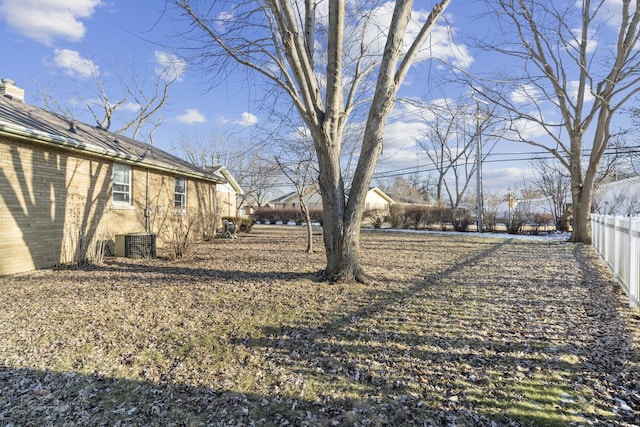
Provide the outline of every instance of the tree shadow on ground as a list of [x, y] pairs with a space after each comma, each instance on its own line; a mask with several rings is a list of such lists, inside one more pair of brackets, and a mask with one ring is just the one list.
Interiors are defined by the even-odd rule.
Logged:
[[[192, 425], [278, 425], [286, 419], [278, 413], [283, 407], [277, 402], [271, 401], [264, 403], [263, 396], [187, 385], [136, 381], [92, 375], [82, 375], [71, 372], [55, 372], [30, 369], [12, 369], [0, 366], [0, 425], [138, 425], [143, 426]], [[301, 419], [309, 418], [310, 423], [315, 420], [303, 411], [298, 414]]]
[[[562, 312], [582, 311], [585, 303], [578, 294], [575, 298], [548, 297], [544, 303], [522, 294], [545, 286], [535, 283], [492, 286], [485, 298], [473, 296], [465, 301], [464, 288], [456, 279], [456, 274], [499, 255], [500, 249], [513, 242], [506, 240], [485, 247], [473, 256], [438, 273], [426, 273], [424, 277], [400, 289], [375, 288], [358, 306], [334, 318], [303, 320], [296, 326], [265, 327], [260, 338], [237, 336], [231, 341], [263, 355], [277, 367], [283, 367], [302, 384], [297, 391], [306, 389], [316, 401], [346, 415], [339, 421], [349, 424], [349, 419], [361, 421], [375, 418], [375, 407], [386, 407], [384, 422], [390, 425], [414, 425], [425, 419], [436, 424], [487, 425], [503, 423], [510, 425], [565, 425], [569, 423], [607, 423], [619, 417], [633, 419], [633, 413], [614, 414], [606, 404], [590, 400], [592, 383], [585, 379], [591, 355], [584, 342], [574, 342], [575, 337], [584, 338], [585, 330], [571, 323], [575, 319], [564, 319]], [[462, 298], [457, 302], [444, 297], [438, 307], [438, 296], [448, 292]], [[489, 287], [479, 275], [469, 287]], [[360, 402], [350, 401], [349, 396], [360, 395]], [[534, 319], [542, 304], [547, 310]], [[556, 313], [557, 318], [544, 319], [550, 313]], [[546, 287], [557, 288], [559, 283], [550, 283]], [[510, 290], [502, 296], [499, 287]], [[459, 307], [472, 301], [473, 307]], [[458, 314], [467, 311], [467, 317]]]
[[116, 273], [120, 276], [132, 281], [137, 280], [149, 280], [149, 273], [153, 273], [158, 281], [170, 281], [172, 277], [178, 278], [182, 281], [187, 281], [191, 280], [204, 282], [208, 279], [213, 279], [225, 282], [239, 282], [243, 281], [262, 282], [268, 282], [276, 280], [281, 281], [294, 281], [306, 279], [313, 280], [320, 280], [319, 275], [309, 272], [264, 271], [258, 272], [246, 271], [239, 269], [204, 268], [177, 266], [175, 267], [165, 266], [134, 264], [126, 262], [110, 261], [101, 266], [93, 266], [92, 269], [99, 271]]

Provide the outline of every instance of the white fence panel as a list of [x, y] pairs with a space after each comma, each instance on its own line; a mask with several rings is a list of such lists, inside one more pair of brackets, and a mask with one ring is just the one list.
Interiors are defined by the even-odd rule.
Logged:
[[629, 298], [629, 306], [640, 310], [640, 217], [619, 217], [591, 214], [593, 244], [597, 251], [613, 272], [613, 278], [625, 291]]

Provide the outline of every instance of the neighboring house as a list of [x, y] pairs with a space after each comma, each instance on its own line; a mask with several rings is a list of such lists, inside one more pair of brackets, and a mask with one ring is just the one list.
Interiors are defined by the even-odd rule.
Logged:
[[633, 177], [601, 184], [597, 191], [594, 201], [594, 212], [607, 215], [614, 215], [635, 216], [640, 215], [640, 176]]
[[[372, 187], [367, 193], [365, 203], [365, 211], [378, 210], [383, 210], [388, 211], [390, 206], [395, 203], [390, 197], [377, 187]], [[275, 209], [280, 209], [299, 208], [299, 198], [297, 192], [291, 192], [271, 201], [269, 205]], [[305, 200], [309, 209], [322, 209], [322, 200], [320, 194], [313, 188], [309, 188], [305, 194]]]
[[366, 196], [365, 205], [365, 211], [377, 210], [381, 210], [388, 211], [390, 206], [394, 204], [394, 201], [387, 195], [383, 191], [376, 187], [372, 187], [374, 188], [369, 189]]
[[546, 197], [535, 197], [537, 198], [524, 199], [520, 199], [514, 198], [514, 202], [513, 206], [512, 211], [517, 212], [522, 212], [528, 214], [551, 214], [552, 212], [551, 205], [549, 201]]
[[[294, 191], [281, 196], [269, 202], [268, 204], [271, 208], [279, 210], [294, 209], [300, 209], [300, 199], [298, 193]], [[314, 187], [307, 187], [304, 192], [304, 196], [307, 206], [310, 210], [321, 209], [322, 207], [322, 201], [321, 196]]]
[[195, 233], [202, 235], [215, 233], [217, 186], [229, 184], [220, 170], [208, 172], [154, 147], [24, 103], [24, 94], [12, 81], [4, 79], [0, 84], [0, 275], [9, 274], [89, 259], [92, 251], [101, 243], [114, 240], [116, 235], [135, 233], [156, 233], [158, 246], [162, 246], [174, 238], [178, 228], [195, 215], [201, 220]]

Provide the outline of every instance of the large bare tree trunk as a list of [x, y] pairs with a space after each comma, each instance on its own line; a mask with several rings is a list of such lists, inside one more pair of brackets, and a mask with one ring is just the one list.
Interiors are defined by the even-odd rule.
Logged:
[[[319, 183], [324, 208], [323, 235], [327, 261], [325, 275], [330, 280], [365, 280], [360, 264], [359, 244], [361, 220], [365, 205], [365, 198], [382, 149], [382, 137], [387, 118], [393, 107], [398, 89], [409, 69], [450, 0], [443, 0], [435, 5], [413, 41], [408, 41], [409, 48], [403, 53], [404, 40], [413, 9], [413, 0], [396, 0], [383, 54], [368, 52], [363, 30], [363, 40], [350, 40], [359, 50], [360, 56], [355, 59], [345, 54], [344, 39], [348, 2], [344, 0], [327, 0], [328, 19], [326, 25], [326, 60], [314, 61], [314, 21], [315, 2], [305, 0], [304, 15], [299, 14], [299, 5], [291, 0], [275, 0], [240, 3], [249, 9], [244, 10], [249, 20], [225, 20], [216, 26], [217, 18], [209, 15], [212, 9], [210, 2], [198, 2], [194, 0], [174, 0], [174, 4], [186, 14], [220, 50], [216, 56], [205, 50], [203, 57], [221, 58], [222, 64], [228, 58], [253, 70], [270, 80], [288, 95], [312, 135], [319, 168]], [[359, 99], [371, 99], [371, 93], [363, 94], [366, 79], [376, 83], [370, 107], [358, 162], [349, 191], [346, 191], [341, 159], [345, 126]], [[272, 36], [256, 39], [247, 39], [247, 26], [255, 25], [259, 13], [264, 17], [260, 30], [269, 29]], [[366, 12], [367, 1], [351, 9], [366, 13], [351, 22], [357, 26], [369, 23], [373, 10]], [[242, 16], [243, 11], [234, 1], [235, 15]], [[316, 65], [320, 62], [326, 64], [326, 70], [319, 70]], [[355, 74], [345, 79], [345, 69]], [[325, 72], [323, 81], [317, 80], [321, 71]], [[345, 57], [351, 61], [348, 65], [344, 65]], [[200, 11], [193, 6], [202, 5]]]
[[573, 202], [573, 221], [572, 225], [573, 229], [571, 237], [571, 242], [576, 243], [581, 243], [590, 244], [592, 239], [591, 234], [590, 214], [592, 201], [591, 191], [587, 187], [583, 187], [581, 190], [579, 189], [572, 194]]

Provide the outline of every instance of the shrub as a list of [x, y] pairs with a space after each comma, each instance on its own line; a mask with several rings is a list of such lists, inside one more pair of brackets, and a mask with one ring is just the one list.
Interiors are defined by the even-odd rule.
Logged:
[[389, 216], [392, 227], [407, 229], [412, 228], [416, 229], [425, 227], [428, 225], [429, 211], [429, 207], [424, 205], [408, 204], [395, 204], [390, 207]]
[[551, 214], [547, 213], [535, 213], [533, 216], [533, 220], [536, 225], [536, 232], [538, 232], [540, 227], [541, 226], [545, 226], [549, 224], [553, 220], [553, 216]]
[[390, 207], [390, 215], [391, 225], [393, 228], [397, 228], [408, 229], [410, 226], [410, 220], [407, 214], [406, 209], [406, 205], [396, 204]]
[[390, 219], [392, 227], [408, 229], [409, 228], [427, 228], [433, 224], [437, 224], [441, 230], [445, 230], [450, 225], [455, 231], [467, 231], [472, 221], [471, 213], [468, 209], [462, 208], [450, 208], [442, 206], [432, 206], [409, 204], [393, 204], [390, 209]]
[[173, 212], [173, 214], [168, 216], [165, 225], [167, 245], [170, 251], [169, 256], [172, 259], [184, 257], [190, 252], [196, 242], [197, 230], [202, 229], [203, 218], [199, 212], [192, 210], [187, 210], [183, 212]]
[[468, 209], [462, 208], [450, 208], [450, 214], [449, 221], [453, 227], [454, 230], [460, 232], [467, 232], [472, 221], [471, 215]]
[[570, 231], [573, 218], [571, 210], [565, 210], [562, 216], [556, 220], [555, 227], [556, 225], [556, 230], [559, 231], [565, 232]]
[[446, 227], [449, 222], [449, 214], [450, 208], [440, 205], [436, 205], [438, 206], [431, 207], [429, 217], [430, 221], [430, 225], [433, 224], [438, 224], [438, 228], [443, 231], [446, 230]]
[[486, 231], [490, 232], [494, 232], [496, 231], [497, 219], [497, 213], [494, 211], [487, 211], [489, 212], [484, 212], [483, 217], [483, 225]]
[[[305, 220], [300, 209], [298, 208], [286, 208], [280, 209], [265, 207], [258, 207], [253, 215], [254, 219], [263, 223], [267, 222], [274, 223], [278, 221], [282, 221], [284, 225], [290, 221], [295, 221], [297, 225], [303, 223]], [[323, 217], [322, 209], [314, 208], [316, 209], [310, 209], [310, 216], [312, 221], [320, 222], [322, 225]]]
[[387, 211], [378, 209], [376, 210], [369, 210], [365, 211], [363, 215], [363, 219], [371, 223], [374, 228], [381, 228], [383, 224], [389, 220], [389, 216]]
[[512, 234], [521, 234], [524, 228], [527, 219], [527, 215], [519, 211], [515, 211], [508, 220], [506, 224], [507, 224], [507, 233]]

